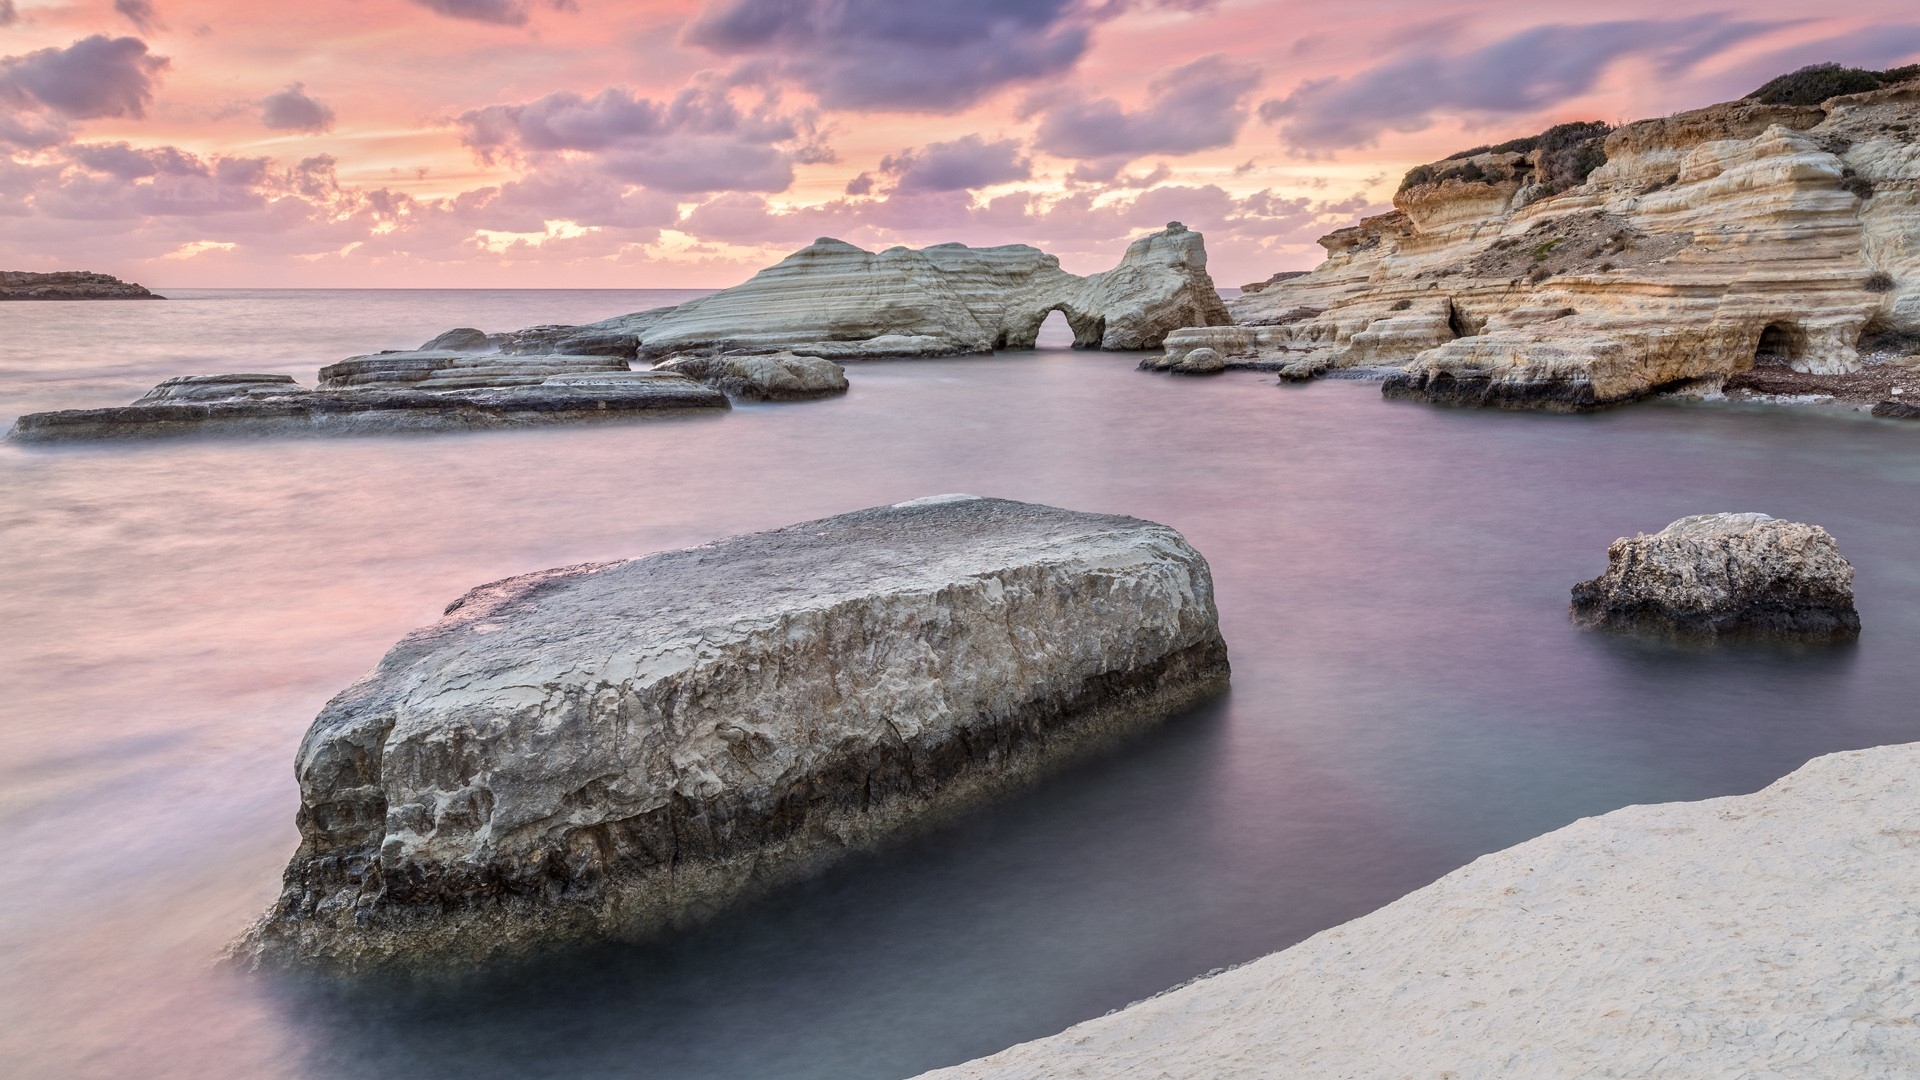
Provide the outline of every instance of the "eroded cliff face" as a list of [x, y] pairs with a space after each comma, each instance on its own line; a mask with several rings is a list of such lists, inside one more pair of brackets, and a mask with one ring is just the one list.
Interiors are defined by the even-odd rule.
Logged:
[[1396, 198], [1396, 210], [1322, 238], [1329, 258], [1311, 274], [1274, 283], [1229, 305], [1235, 326], [1182, 329], [1167, 336], [1164, 365], [1178, 365], [1191, 349], [1212, 348], [1234, 366], [1267, 368], [1302, 379], [1335, 367], [1405, 366], [1386, 383], [1387, 394], [1447, 402], [1578, 410], [1622, 402], [1671, 385], [1719, 378], [1772, 361], [1809, 374], [1858, 370], [1863, 351], [1920, 340], [1920, 81], [1804, 106], [1735, 102], [1624, 126], [1604, 139], [1605, 162], [1564, 191], [1544, 182], [1542, 154], [1492, 150], [1423, 168]]
[[1033, 347], [1042, 322], [1056, 309], [1066, 316], [1079, 347], [1121, 350], [1157, 348], [1173, 328], [1227, 323], [1230, 318], [1208, 274], [1203, 236], [1174, 221], [1165, 230], [1134, 240], [1115, 269], [1085, 277], [1062, 271], [1057, 257], [1026, 245], [974, 248], [956, 243], [870, 252], [837, 239], [823, 237], [740, 285], [671, 310], [636, 333], [638, 354], [650, 360], [692, 355], [788, 352], [837, 360], [964, 354]]

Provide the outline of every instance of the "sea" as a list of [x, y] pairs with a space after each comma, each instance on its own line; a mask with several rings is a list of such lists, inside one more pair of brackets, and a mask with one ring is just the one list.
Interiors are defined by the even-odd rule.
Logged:
[[[64, 447], [0, 447], [0, 1074], [19, 1079], [897, 1080], [1050, 1033], [1367, 913], [1487, 853], [1625, 805], [1752, 793], [1820, 754], [1920, 738], [1920, 425], [1782, 407], [1651, 403], [1585, 416], [1446, 409], [1383, 400], [1374, 382], [1282, 384], [1257, 372], [1187, 379], [1135, 371], [1138, 355], [1075, 351], [1057, 324], [1032, 352], [853, 365], [846, 397], [705, 416], [523, 431], [382, 437], [197, 439]], [[312, 716], [401, 637], [474, 585], [538, 568], [627, 557], [920, 496], [958, 491], [1139, 516], [1178, 527], [1210, 561], [1234, 672], [1231, 692], [1031, 788], [666, 941], [591, 947], [455, 982], [332, 981], [241, 973], [219, 962], [222, 948], [270, 905], [296, 841], [293, 752]], [[169, 375], [247, 371], [296, 374], [356, 353], [416, 346], [444, 329], [587, 321], [687, 299], [693, 291], [161, 290], [165, 303], [0, 303], [0, 427], [27, 410], [124, 404]], [[1685, 649], [1585, 631], [1568, 624], [1569, 587], [1604, 570], [1611, 540], [1714, 511], [1758, 511], [1826, 526], [1856, 568], [1863, 636], [1851, 647]]]

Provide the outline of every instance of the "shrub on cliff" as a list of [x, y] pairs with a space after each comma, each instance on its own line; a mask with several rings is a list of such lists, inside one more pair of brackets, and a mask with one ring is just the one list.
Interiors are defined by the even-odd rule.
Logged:
[[1920, 64], [1882, 71], [1846, 67], [1830, 62], [1807, 66], [1769, 81], [1745, 98], [1764, 104], [1803, 106], [1816, 105], [1835, 96], [1867, 92], [1889, 85], [1920, 77]]
[[1604, 145], [1605, 138], [1614, 129], [1604, 122], [1590, 121], [1558, 125], [1539, 136], [1538, 157], [1539, 180], [1556, 193], [1583, 184], [1591, 173], [1607, 160]]
[[1458, 165], [1447, 164], [1488, 154], [1517, 153], [1535, 155], [1535, 177], [1556, 193], [1584, 183], [1588, 175], [1606, 160], [1604, 141], [1613, 128], [1604, 122], [1592, 121], [1558, 125], [1539, 135], [1459, 152], [1432, 164], [1417, 166], [1406, 174], [1400, 187], [1401, 192], [1424, 185], [1440, 184], [1452, 179], [1468, 182], [1496, 182], [1514, 177], [1509, 173], [1491, 174], [1476, 161], [1468, 160]]

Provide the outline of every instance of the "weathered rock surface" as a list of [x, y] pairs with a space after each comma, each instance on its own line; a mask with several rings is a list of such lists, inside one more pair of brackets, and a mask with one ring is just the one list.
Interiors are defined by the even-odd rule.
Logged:
[[952, 242], [919, 250], [897, 247], [874, 253], [832, 238], [821, 238], [740, 285], [675, 307], [636, 313], [585, 326], [543, 326], [501, 335], [462, 328], [427, 343], [423, 351], [458, 349], [521, 353], [601, 355], [662, 362], [688, 357], [759, 355], [810, 357], [835, 361], [941, 356], [1032, 348], [1041, 324], [1056, 309], [1066, 315], [1078, 347], [1127, 350], [1156, 348], [1174, 327], [1222, 324], [1230, 318], [1206, 270], [1204, 237], [1175, 221], [1164, 230], [1135, 240], [1114, 269], [1082, 278], [1060, 269], [1058, 258], [1024, 244], [976, 249]]
[[1256, 1080], [1321, 1077], [1592, 1077], [1676, 1080], [1716, 1077], [1862, 1078], [1920, 1075], [1919, 935], [1912, 933], [1912, 908], [1920, 877], [1912, 846], [1920, 831], [1920, 744], [1823, 756], [1755, 795], [1621, 809], [1482, 858], [1397, 902], [1275, 954], [999, 1054], [925, 1075], [924, 1080]]
[[622, 562], [554, 569], [480, 587], [455, 603], [441, 621], [405, 637], [371, 673], [327, 703], [297, 754], [301, 837], [280, 901], [236, 950], [244, 961], [340, 968], [456, 964], [559, 940], [645, 934], [683, 924], [943, 810], [989, 795], [1089, 742], [1155, 721], [1223, 688], [1229, 674], [1206, 562], [1172, 529], [1142, 521], [969, 496], [938, 496]]
[[307, 390], [284, 376], [260, 375], [191, 376], [167, 380], [133, 405], [114, 408], [45, 412], [20, 416], [7, 437], [19, 442], [52, 442], [210, 434], [380, 434], [406, 432], [478, 430], [729, 409], [727, 397], [714, 389], [675, 374], [619, 370], [578, 372], [565, 369], [520, 384], [484, 382], [469, 387], [452, 378], [433, 383], [424, 378], [414, 386]]
[[1853, 602], [1853, 570], [1828, 532], [1817, 526], [1780, 520], [1759, 513], [1722, 513], [1681, 518], [1656, 534], [1617, 539], [1609, 548], [1609, 568], [1602, 577], [1573, 586], [1572, 615], [1579, 622], [1596, 627], [1642, 631], [1693, 639], [1750, 638], [1822, 641], [1852, 639], [1861, 627]]
[[165, 299], [134, 283], [124, 282], [109, 275], [80, 271], [46, 272], [0, 271], [0, 301], [19, 300], [102, 300], [125, 299]]
[[1740, 101], [1621, 127], [1597, 139], [1581, 124], [1415, 169], [1395, 200], [1396, 210], [1323, 237], [1328, 259], [1307, 276], [1272, 282], [1229, 303], [1234, 325], [1181, 329], [1165, 338], [1167, 366], [1195, 348], [1212, 348], [1234, 366], [1286, 371], [1303, 378], [1334, 368], [1405, 366], [1385, 382], [1386, 395], [1437, 402], [1574, 411], [1632, 400], [1660, 389], [1774, 364], [1811, 374], [1855, 371], [1881, 341], [1915, 341], [1920, 324], [1920, 80], [1806, 106]]
[[1060, 270], [1058, 258], [1022, 244], [982, 249], [947, 243], [919, 250], [898, 247], [875, 253], [824, 237], [737, 287], [683, 304], [643, 331], [641, 354], [650, 357], [713, 352], [789, 352], [841, 360], [990, 352], [997, 348], [1031, 348], [1046, 316], [1057, 309], [1066, 315], [1078, 346], [1120, 350], [1154, 348], [1173, 327], [1226, 322], [1227, 313], [1207, 272], [1203, 237], [1177, 223], [1133, 242], [1115, 269], [1083, 278]]
[[825, 359], [784, 352], [770, 355], [681, 357], [658, 364], [651, 370], [673, 372], [718, 389], [731, 399], [743, 401], [800, 401], [840, 395], [847, 392], [849, 385], [843, 366]]

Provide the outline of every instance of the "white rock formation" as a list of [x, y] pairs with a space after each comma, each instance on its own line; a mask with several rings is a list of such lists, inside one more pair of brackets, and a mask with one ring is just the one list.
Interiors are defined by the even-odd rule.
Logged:
[[994, 793], [1092, 741], [1146, 725], [1225, 687], [1228, 671], [1206, 561], [1172, 529], [1142, 521], [969, 496], [946, 496], [860, 512], [624, 562], [548, 570], [478, 588], [449, 608], [444, 619], [403, 639], [371, 673], [327, 704], [297, 753], [302, 844], [289, 866], [281, 901], [238, 949], [247, 961], [341, 967], [456, 964], [555, 940], [644, 934], [686, 922], [935, 813]]
[[1819, 641], [1852, 639], [1861, 629], [1853, 598], [1854, 570], [1825, 528], [1752, 513], [1723, 513], [1684, 517], [1655, 534], [1618, 539], [1608, 548], [1609, 566], [1605, 575], [1573, 587], [1572, 617], [1595, 627], [1644, 631], [1685, 638], [1769, 638]]
[[1486, 151], [1426, 166], [1395, 199], [1397, 209], [1321, 239], [1329, 258], [1309, 275], [1270, 283], [1230, 304], [1235, 325], [1176, 330], [1165, 341], [1167, 366], [1194, 348], [1214, 348], [1230, 362], [1306, 377], [1332, 367], [1406, 365], [1386, 386], [1389, 394], [1442, 402], [1578, 410], [1629, 400], [1664, 386], [1728, 376], [1754, 367], [1757, 357], [1811, 373], [1844, 373], [1860, 367], [1860, 344], [1920, 335], [1920, 113], [1919, 80], [1809, 106], [1764, 105], [1745, 100], [1624, 126], [1604, 138], [1605, 161], [1583, 181], [1557, 193], [1533, 178], [1547, 166], [1541, 151]]
[[1489, 855], [1386, 907], [1265, 958], [990, 1057], [926, 1074], [922, 1080], [1273, 1080], [1277, 1078], [1617, 1078], [1621, 1080], [1697, 1080], [1704, 1077], [1894, 1078], [1920, 1075], [1920, 936], [1913, 932], [1920, 881], [1920, 743], [1823, 756], [1756, 795], [1626, 808]]
[[979, 249], [948, 243], [919, 250], [897, 247], [874, 253], [829, 237], [818, 240], [738, 286], [679, 306], [641, 330], [640, 354], [650, 358], [688, 354], [789, 352], [842, 360], [989, 352], [997, 348], [1031, 348], [1046, 316], [1057, 309], [1065, 314], [1079, 346], [1121, 350], [1156, 348], [1171, 328], [1227, 322], [1228, 315], [1207, 272], [1203, 237], [1177, 222], [1133, 242], [1115, 269], [1083, 278], [1061, 270], [1057, 258], [1023, 244]]

